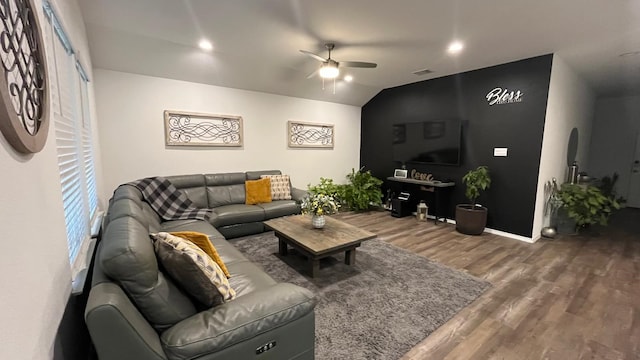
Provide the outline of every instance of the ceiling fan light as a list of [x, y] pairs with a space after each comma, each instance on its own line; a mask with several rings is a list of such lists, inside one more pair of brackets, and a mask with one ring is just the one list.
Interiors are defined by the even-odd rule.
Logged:
[[320, 69], [319, 71], [319, 75], [323, 78], [328, 79], [333, 79], [339, 76], [339, 70], [337, 66], [337, 65], [329, 63], [327, 64], [323, 64]]

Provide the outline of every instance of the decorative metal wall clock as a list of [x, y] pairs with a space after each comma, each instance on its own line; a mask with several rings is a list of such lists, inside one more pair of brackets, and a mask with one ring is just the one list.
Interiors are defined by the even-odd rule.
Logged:
[[33, 1], [29, 0], [0, 0], [0, 19], [2, 26], [0, 37], [0, 60], [2, 64], [0, 79], [0, 130], [9, 143], [18, 151], [24, 153], [34, 153], [42, 150], [46, 141], [49, 123], [48, 114], [48, 82], [43, 39]]

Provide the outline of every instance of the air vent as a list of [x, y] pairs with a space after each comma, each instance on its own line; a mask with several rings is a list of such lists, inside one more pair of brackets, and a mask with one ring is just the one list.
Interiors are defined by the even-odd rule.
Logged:
[[418, 70], [413, 72], [413, 74], [421, 76], [421, 75], [425, 75], [428, 74], [433, 73], [433, 71], [429, 69], [421, 69], [423, 70]]

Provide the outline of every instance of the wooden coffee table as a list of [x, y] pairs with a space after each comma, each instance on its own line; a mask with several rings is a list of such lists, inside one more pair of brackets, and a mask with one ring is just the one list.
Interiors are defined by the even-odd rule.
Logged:
[[330, 217], [325, 216], [326, 223], [323, 229], [312, 228], [310, 216], [294, 215], [265, 221], [263, 225], [274, 231], [279, 240], [279, 253], [286, 257], [289, 244], [308, 257], [310, 265], [310, 276], [315, 277], [318, 273], [320, 259], [345, 251], [345, 264], [350, 265], [355, 264], [355, 258], [356, 248], [360, 246], [362, 242], [377, 237], [374, 234]]

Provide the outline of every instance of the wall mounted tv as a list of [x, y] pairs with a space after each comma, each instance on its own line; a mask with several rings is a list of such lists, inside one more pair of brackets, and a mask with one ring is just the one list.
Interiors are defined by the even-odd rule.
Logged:
[[461, 125], [461, 120], [455, 118], [429, 121], [400, 123], [392, 125], [393, 143], [393, 160], [403, 163], [417, 163], [447, 165], [459, 165], [460, 161]]

